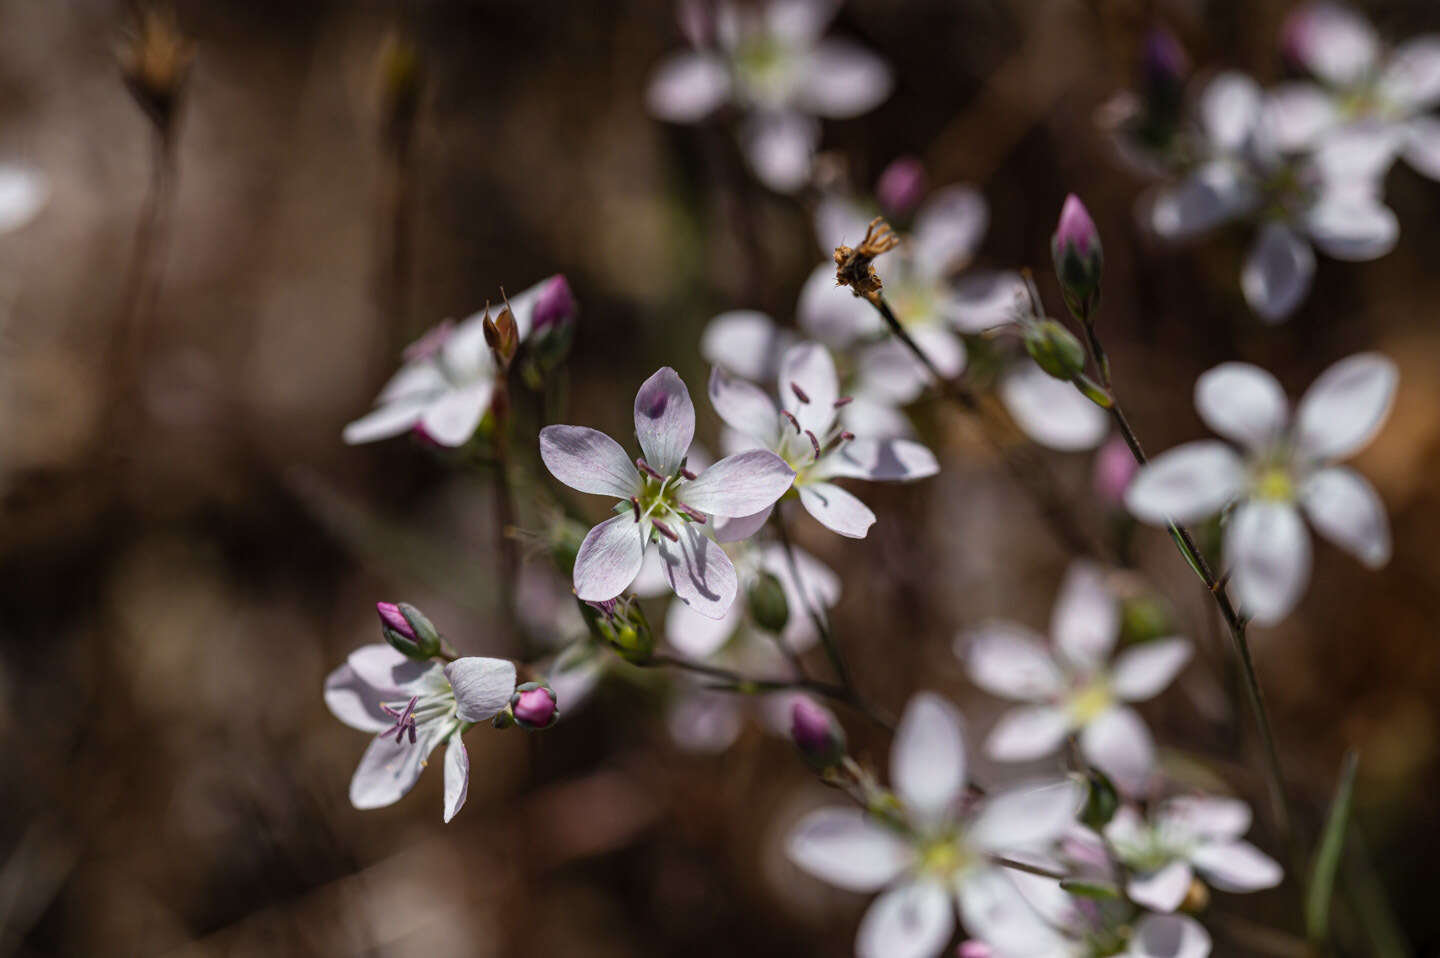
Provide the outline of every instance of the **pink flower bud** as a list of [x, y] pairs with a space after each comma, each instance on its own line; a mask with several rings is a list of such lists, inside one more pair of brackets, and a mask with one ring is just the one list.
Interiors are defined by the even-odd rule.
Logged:
[[876, 196], [884, 212], [892, 216], [902, 216], [913, 210], [924, 196], [927, 184], [925, 170], [920, 160], [912, 156], [904, 156], [892, 161], [880, 175], [876, 188]]
[[552, 725], [558, 715], [557, 700], [554, 692], [547, 685], [533, 685], [529, 688], [518, 690], [512, 702], [512, 710], [517, 723], [526, 728], [535, 729], [543, 729]]
[[1182, 87], [1191, 69], [1189, 57], [1173, 33], [1161, 26], [1150, 30], [1145, 38], [1141, 62], [1142, 81], [1147, 97], [1154, 98], [1158, 96], [1170, 98]]
[[417, 639], [417, 635], [414, 629], [402, 613], [398, 605], [394, 603], [384, 602], [377, 602], [376, 608], [383, 627], [393, 630], [402, 636], [413, 641]]
[[1103, 263], [1103, 252], [1098, 231], [1083, 203], [1073, 193], [1065, 199], [1057, 227], [1051, 241], [1051, 249], [1056, 273], [1071, 310], [1087, 317], [1097, 304]]
[[994, 953], [988, 945], [978, 940], [967, 940], [959, 945], [957, 949], [957, 958], [993, 958]]
[[833, 767], [845, 756], [846, 742], [843, 730], [831, 712], [808, 697], [796, 696], [791, 708], [791, 737], [801, 754], [812, 767], [821, 770]]
[[1138, 468], [1127, 444], [1120, 435], [1114, 435], [1104, 444], [1096, 455], [1093, 470], [1093, 487], [1098, 497], [1107, 505], [1117, 509], [1123, 508], [1125, 493]]
[[539, 334], [550, 328], [560, 326], [573, 320], [577, 311], [577, 304], [567, 280], [563, 274], [557, 274], [547, 281], [535, 303], [532, 319], [532, 334]]

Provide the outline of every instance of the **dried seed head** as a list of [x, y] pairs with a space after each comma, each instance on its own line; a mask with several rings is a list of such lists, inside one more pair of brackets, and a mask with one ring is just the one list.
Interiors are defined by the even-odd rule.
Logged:
[[126, 86], [162, 136], [167, 141], [172, 131], [177, 106], [195, 56], [194, 43], [181, 33], [173, 9], [149, 3], [139, 10], [135, 23], [122, 38], [116, 53]]
[[873, 259], [898, 246], [900, 241], [883, 217], [877, 217], [868, 224], [866, 233], [858, 247], [838, 246], [833, 253], [836, 265], [836, 285], [850, 287], [855, 296], [875, 300], [882, 288], [882, 281], [873, 266]]

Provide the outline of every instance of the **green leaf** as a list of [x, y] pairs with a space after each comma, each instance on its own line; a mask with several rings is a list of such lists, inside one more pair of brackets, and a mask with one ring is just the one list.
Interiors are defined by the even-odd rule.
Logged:
[[1305, 914], [1307, 935], [1312, 942], [1318, 944], [1324, 941], [1328, 934], [1331, 901], [1336, 875], [1344, 849], [1346, 832], [1351, 811], [1354, 784], [1358, 765], [1358, 754], [1352, 750], [1346, 754], [1335, 793], [1314, 859], [1306, 895]]
[[1167, 529], [1170, 536], [1190, 567], [1204, 583], [1205, 577], [1197, 562], [1175, 524], [1171, 523]]
[[1100, 881], [1067, 878], [1060, 881], [1060, 887], [1065, 891], [1075, 896], [1101, 900], [1118, 900], [1121, 896], [1119, 888], [1112, 883]]

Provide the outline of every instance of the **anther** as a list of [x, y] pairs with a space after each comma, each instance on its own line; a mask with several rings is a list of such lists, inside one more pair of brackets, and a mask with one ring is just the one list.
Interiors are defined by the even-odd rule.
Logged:
[[803, 404], [807, 404], [811, 401], [808, 396], [795, 381], [791, 381], [789, 385], [796, 398]]
[[679, 536], [665, 524], [658, 520], [652, 520], [652, 525], [664, 536], [672, 541], [679, 542]]
[[853, 402], [854, 398], [853, 396], [846, 396], [838, 398], [833, 404], [833, 407], [838, 409], [847, 405]]
[[802, 431], [797, 419], [794, 415], [787, 410], [782, 410], [781, 413], [795, 429], [798, 435]]
[[652, 467], [642, 458], [637, 458], [635, 461], [636, 466], [643, 472], [658, 481], [664, 481], [665, 477]]
[[805, 434], [809, 439], [812, 445], [816, 457], [818, 458], [821, 453], [821, 447], [818, 439], [814, 433], [809, 430], [805, 430]]
[[707, 517], [702, 513], [687, 504], [681, 503], [676, 503], [676, 509], [693, 521], [703, 524], [707, 522]]
[[638, 497], [632, 496], [629, 500], [632, 506], [635, 523], [641, 522], [641, 509]]
[[395, 740], [397, 744], [401, 744], [408, 730], [412, 745], [416, 740], [414, 711], [419, 696], [412, 696], [402, 711], [381, 702], [381, 709], [396, 720], [392, 729], [387, 729], [384, 734], [388, 734], [391, 730], [395, 731]]
[[697, 474], [682, 465], [679, 472], [682, 477], [688, 480], [693, 480], [697, 478]]

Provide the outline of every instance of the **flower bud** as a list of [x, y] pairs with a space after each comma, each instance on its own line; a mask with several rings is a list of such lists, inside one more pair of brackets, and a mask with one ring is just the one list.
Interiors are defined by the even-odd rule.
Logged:
[[1087, 771], [1085, 776], [1088, 787], [1087, 798], [1080, 815], [1080, 822], [1097, 831], [1101, 831], [1111, 820], [1119, 809], [1120, 802], [1119, 795], [1114, 785], [1104, 773], [1092, 767]]
[[747, 593], [748, 608], [753, 621], [764, 630], [777, 634], [783, 631], [789, 620], [788, 602], [782, 585], [775, 575], [767, 571], [762, 571], [751, 585]]
[[511, 711], [517, 725], [528, 730], [542, 730], [553, 726], [559, 718], [557, 698], [554, 692], [547, 684], [529, 682], [518, 686], [510, 701]]
[[844, 730], [831, 712], [808, 697], [798, 696], [791, 707], [791, 738], [807, 763], [817, 771], [823, 771], [839, 764], [846, 754], [847, 745]]
[[546, 282], [535, 303], [532, 316], [532, 334], [539, 334], [551, 328], [573, 322], [578, 310], [578, 305], [566, 278], [563, 274], [556, 274]]
[[1073, 312], [1086, 319], [1098, 303], [1103, 260], [1103, 250], [1097, 229], [1087, 210], [1077, 196], [1070, 194], [1065, 200], [1056, 230], [1051, 239], [1051, 249], [1056, 273], [1068, 304]]
[[1152, 126], [1171, 128], [1180, 115], [1184, 101], [1184, 88], [1191, 69], [1189, 57], [1173, 33], [1163, 27], [1155, 27], [1145, 36], [1140, 65], [1140, 85], [1146, 116]]
[[972, 939], [963, 942], [958, 946], [956, 954], [957, 958], [994, 958], [994, 953], [988, 944], [981, 941]]
[[898, 217], [907, 215], [917, 206], [924, 195], [927, 186], [925, 170], [921, 161], [915, 156], [903, 156], [892, 161], [881, 174], [876, 184], [876, 196], [882, 208], [887, 215]]
[[1093, 487], [1098, 498], [1107, 506], [1116, 510], [1123, 510], [1125, 492], [1138, 467], [1127, 444], [1121, 436], [1115, 435], [1102, 446], [1096, 456], [1093, 469]]
[[524, 372], [526, 383], [533, 389], [540, 389], [544, 383], [545, 376], [563, 362], [567, 355], [574, 337], [578, 304], [564, 274], [557, 274], [545, 282], [534, 304], [531, 329]]
[[627, 661], [645, 663], [653, 655], [655, 640], [647, 619], [637, 602], [631, 596], [622, 596], [602, 602], [579, 601], [580, 610], [593, 635], [607, 644]]
[[430, 621], [416, 608], [406, 603], [377, 602], [376, 609], [382, 624], [382, 635], [393, 648], [410, 658], [420, 660], [430, 659], [441, 652], [441, 637]]
[[1028, 322], [1024, 327], [1023, 337], [1026, 350], [1044, 372], [1055, 378], [1071, 382], [1084, 371], [1086, 357], [1084, 348], [1076, 337], [1057, 321], [1050, 319], [1039, 319]]

